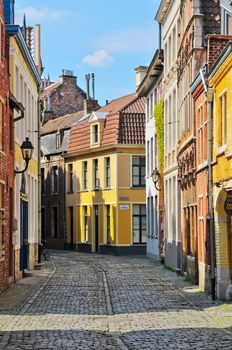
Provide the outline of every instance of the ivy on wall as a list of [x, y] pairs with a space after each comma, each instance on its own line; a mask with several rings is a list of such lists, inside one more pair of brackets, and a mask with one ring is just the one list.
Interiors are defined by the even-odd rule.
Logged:
[[156, 130], [157, 139], [158, 151], [158, 169], [161, 175], [163, 174], [164, 164], [164, 100], [161, 100], [160, 103], [154, 106], [154, 115]]

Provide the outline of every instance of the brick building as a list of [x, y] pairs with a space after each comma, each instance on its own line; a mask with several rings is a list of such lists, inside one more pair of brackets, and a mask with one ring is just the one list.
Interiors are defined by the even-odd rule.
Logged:
[[[73, 75], [73, 72], [68, 70], [63, 70], [59, 80], [56, 82], [50, 82], [50, 79], [44, 80], [42, 84], [42, 91], [41, 95], [44, 102], [44, 119], [43, 123], [45, 124], [48, 120], [56, 118], [81, 111], [84, 109], [84, 100], [92, 99], [89, 95], [89, 87], [86, 94], [77, 84], [77, 77]], [[96, 102], [94, 99], [94, 74], [92, 74], [93, 95], [92, 96], [94, 101]], [[97, 104], [96, 109], [101, 108]], [[87, 75], [88, 81], [91, 76]], [[87, 87], [89, 82], [87, 81]]]
[[6, 47], [6, 38], [4, 21], [3, 0], [0, 0], [0, 26], [1, 30], [0, 53], [0, 291], [4, 290], [8, 285], [13, 274], [12, 255], [12, 241], [13, 193], [14, 182], [13, 159], [12, 116], [10, 116], [9, 99], [8, 61], [8, 57]]

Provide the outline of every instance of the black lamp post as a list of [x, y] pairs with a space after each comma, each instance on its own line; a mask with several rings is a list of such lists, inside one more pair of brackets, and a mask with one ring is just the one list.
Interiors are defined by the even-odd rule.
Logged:
[[160, 174], [157, 168], [154, 170], [153, 171], [151, 177], [152, 175], [152, 179], [154, 183], [156, 190], [160, 191], [160, 190], [157, 186], [157, 184], [159, 180], [161, 175]]
[[15, 175], [16, 174], [20, 174], [23, 173], [27, 170], [30, 159], [31, 160], [34, 148], [31, 142], [27, 136], [24, 142], [23, 140], [23, 142], [20, 148], [21, 148], [22, 156], [25, 161], [26, 164], [24, 169], [20, 171], [16, 170], [14, 170]]

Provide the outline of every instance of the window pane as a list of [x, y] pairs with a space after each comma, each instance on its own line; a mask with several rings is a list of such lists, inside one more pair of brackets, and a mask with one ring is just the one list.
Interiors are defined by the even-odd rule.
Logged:
[[133, 176], [133, 185], [135, 186], [139, 186], [139, 177], [135, 176]]
[[133, 167], [133, 175], [135, 175], [139, 176], [139, 167]]
[[146, 206], [145, 205], [141, 205], [141, 213], [142, 215], [146, 215]]
[[142, 217], [142, 230], [146, 230], [146, 217]]
[[139, 217], [134, 217], [133, 220], [133, 227], [136, 231], [136, 229], [139, 230], [139, 221], [140, 223]]
[[139, 215], [140, 213], [140, 206], [138, 205], [133, 205], [133, 214], [135, 215]]
[[139, 165], [140, 157], [133, 157], [133, 165]]
[[147, 238], [146, 231], [143, 230], [142, 233], [142, 243], [146, 243], [147, 242]]
[[134, 229], [133, 234], [134, 243], [140, 243], [139, 232], [139, 230], [135, 230]]

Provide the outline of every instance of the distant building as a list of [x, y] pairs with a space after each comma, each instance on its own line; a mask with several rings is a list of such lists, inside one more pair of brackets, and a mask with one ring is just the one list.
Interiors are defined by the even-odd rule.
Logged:
[[59, 80], [55, 82], [50, 82], [50, 78], [42, 80], [42, 86], [41, 96], [44, 103], [44, 115], [43, 124], [45, 124], [48, 120], [58, 118], [65, 115], [75, 113], [84, 110], [84, 100], [91, 100], [91, 99], [95, 101], [95, 109], [101, 108], [100, 107], [97, 102], [94, 98], [94, 74], [92, 74], [93, 92], [92, 99], [89, 95], [89, 91], [85, 92], [77, 85], [77, 78], [72, 71], [67, 70], [63, 70]]
[[41, 214], [42, 236], [42, 242], [45, 242], [47, 248], [53, 248], [64, 249], [65, 245], [65, 171], [64, 156], [67, 151], [71, 126], [79, 121], [79, 120], [84, 114], [84, 110], [76, 113], [50, 120], [41, 128]]
[[95, 112], [85, 115], [71, 130], [70, 140], [67, 154], [65, 155], [66, 165], [66, 198], [67, 246], [75, 250], [89, 252], [124, 254], [145, 254], [147, 238], [146, 225], [145, 163], [145, 109], [144, 98], [139, 98], [135, 93], [114, 100], [107, 105]]
[[[162, 89], [163, 67], [163, 50], [157, 50], [140, 84], [138, 85], [137, 90], [138, 95], [146, 98], [146, 187], [147, 209], [147, 255], [156, 260], [160, 260], [163, 241], [163, 216], [164, 212], [163, 193], [163, 185], [158, 191], [152, 179], [152, 174], [155, 169], [161, 171], [158, 167], [158, 150], [157, 133], [154, 115], [154, 106], [159, 104], [163, 97]], [[141, 74], [139, 66], [136, 70], [137, 74]], [[160, 181], [157, 186], [161, 185]]]

